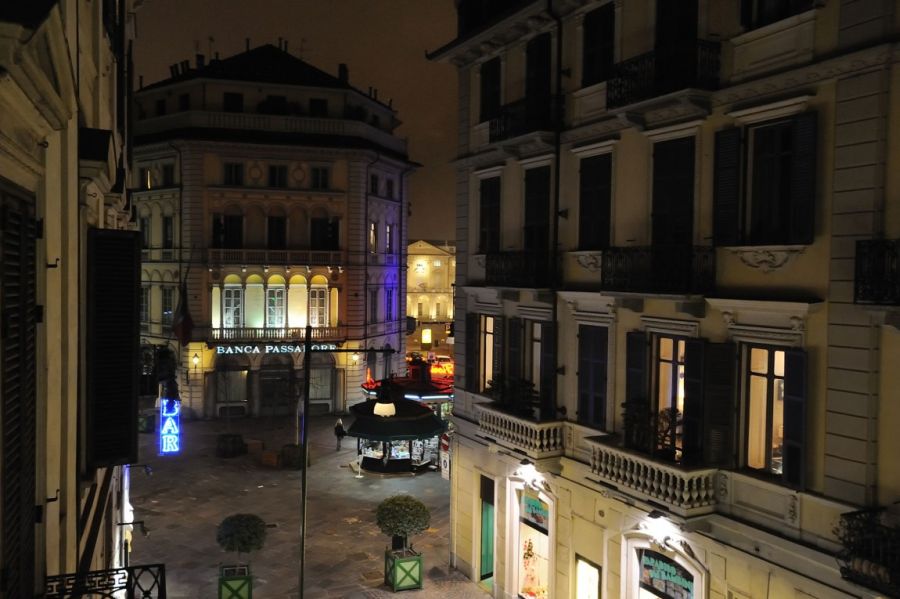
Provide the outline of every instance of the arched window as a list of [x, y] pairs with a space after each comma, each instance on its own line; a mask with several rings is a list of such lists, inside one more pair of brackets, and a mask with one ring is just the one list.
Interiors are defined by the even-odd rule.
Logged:
[[222, 328], [239, 328], [243, 326], [243, 291], [240, 278], [236, 275], [229, 275], [225, 278], [222, 299]]
[[328, 295], [327, 278], [322, 275], [316, 275], [310, 280], [309, 301], [309, 310], [310, 324], [314, 327], [321, 327], [328, 326]]
[[286, 302], [285, 291], [285, 278], [279, 275], [271, 275], [268, 280], [268, 284], [266, 292], [266, 325], [269, 327], [285, 327]]

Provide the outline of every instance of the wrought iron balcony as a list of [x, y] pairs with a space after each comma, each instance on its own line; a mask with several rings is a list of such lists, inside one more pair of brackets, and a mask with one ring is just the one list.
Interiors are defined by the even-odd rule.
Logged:
[[609, 248], [602, 253], [601, 284], [602, 290], [628, 292], [664, 294], [702, 294], [712, 291], [715, 286], [715, 253], [713, 247], [699, 246], [646, 246]]
[[482, 403], [475, 406], [482, 435], [494, 440], [499, 444], [515, 451], [523, 452], [533, 459], [556, 457], [563, 455], [564, 421], [557, 421], [538, 422], [509, 414], [488, 403]]
[[854, 301], [861, 304], [890, 305], [900, 305], [900, 240], [863, 240], [857, 241], [856, 247], [855, 270]]
[[601, 480], [633, 495], [663, 504], [674, 513], [687, 517], [714, 512], [716, 503], [715, 486], [718, 469], [712, 468], [691, 469], [658, 461], [648, 456], [630, 451], [595, 440], [589, 440], [591, 447], [591, 469]]
[[131, 566], [123, 568], [95, 571], [78, 574], [66, 574], [46, 577], [45, 599], [64, 599], [86, 597], [120, 597], [124, 599], [166, 599], [165, 565], [161, 564]]
[[895, 521], [891, 527], [886, 522], [887, 516], [885, 511], [869, 509], [842, 514], [836, 533], [844, 548], [838, 555], [842, 577], [880, 592], [887, 596], [900, 597], [900, 528]]
[[[283, 342], [288, 341], [301, 342], [305, 341], [306, 327], [241, 327], [239, 328], [210, 328], [206, 338], [211, 341]], [[312, 340], [317, 343], [343, 341], [346, 337], [345, 326], [331, 326], [329, 327], [312, 327]]]
[[236, 264], [247, 265], [328, 265], [335, 266], [344, 264], [344, 253], [340, 251], [286, 249], [282, 250], [260, 249], [220, 249], [212, 248], [207, 250], [207, 260], [210, 265]]
[[607, 89], [607, 107], [617, 108], [688, 88], [710, 90], [718, 88], [720, 64], [720, 43], [703, 40], [694, 40], [661, 48], [615, 64]]
[[552, 101], [537, 102], [526, 98], [504, 105], [500, 110], [500, 116], [489, 121], [489, 142], [496, 142], [538, 131], [549, 131], [553, 130], [552, 121]]
[[549, 286], [549, 261], [547, 252], [514, 251], [491, 253], [485, 255], [485, 281], [487, 285], [492, 286], [524, 288], [543, 288]]

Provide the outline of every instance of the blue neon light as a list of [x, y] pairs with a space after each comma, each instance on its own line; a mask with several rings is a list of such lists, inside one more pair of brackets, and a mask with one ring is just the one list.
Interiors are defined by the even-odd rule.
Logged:
[[160, 409], [159, 448], [159, 453], [161, 456], [179, 453], [181, 449], [180, 442], [181, 433], [180, 424], [180, 413], [181, 401], [172, 399], [162, 399]]

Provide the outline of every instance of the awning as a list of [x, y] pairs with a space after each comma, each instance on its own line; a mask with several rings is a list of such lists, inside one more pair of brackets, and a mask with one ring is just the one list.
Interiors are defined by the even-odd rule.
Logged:
[[[347, 431], [347, 435], [378, 441], [386, 441], [421, 439], [431, 438], [444, 432], [447, 426], [446, 422], [442, 420], [428, 407], [416, 401], [403, 398], [401, 388], [386, 382], [379, 388], [379, 398], [375, 400], [368, 400], [350, 407], [350, 411], [356, 418]], [[383, 416], [376, 413], [376, 408], [381, 412], [394, 412], [389, 416]]]

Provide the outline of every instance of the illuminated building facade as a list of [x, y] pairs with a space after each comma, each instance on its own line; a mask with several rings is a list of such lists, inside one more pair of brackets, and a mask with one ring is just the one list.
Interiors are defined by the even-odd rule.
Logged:
[[[101, 2], [36, 0], [0, 4], [0, 297], [2, 324], [0, 334], [0, 599], [53, 596], [66, 597], [64, 580], [127, 565], [132, 526], [127, 467], [137, 457], [137, 402], [139, 249], [125, 190], [128, 143], [127, 123], [129, 46], [137, 1]], [[95, 581], [112, 577], [108, 572], [95, 575]]]
[[407, 316], [415, 318], [416, 328], [409, 340], [409, 348], [427, 351], [435, 350], [446, 351], [450, 334], [450, 325], [453, 320], [453, 289], [456, 273], [455, 247], [446, 243], [420, 240], [409, 244], [407, 256]]
[[452, 564], [502, 597], [643, 598], [872, 597], [899, 593], [896, 502], [900, 495], [896, 360], [900, 344], [895, 318], [898, 294], [900, 87], [896, 3], [660, 0], [649, 2], [568, 0], [495, 2], [460, 0], [458, 37], [430, 55], [458, 67], [460, 92], [458, 157], [455, 435], [452, 445]]
[[[405, 273], [402, 267], [406, 235], [406, 177], [411, 169], [405, 142], [391, 133], [399, 123], [392, 106], [351, 86], [345, 64], [334, 77], [291, 55], [285, 47], [266, 45], [252, 49], [228, 58], [197, 56], [195, 63], [172, 65], [171, 77], [136, 92], [135, 208], [143, 239], [142, 336], [152, 363], [152, 347], [169, 344], [179, 352], [182, 417], [217, 417], [227, 413], [257, 416], [294, 413], [302, 384], [303, 345], [307, 322], [311, 323], [314, 348], [359, 349], [356, 353], [318, 352], [312, 357], [311, 400], [315, 410], [340, 413], [362, 397], [360, 389], [367, 368], [378, 378], [401, 367], [404, 348]], [[177, 342], [181, 280], [186, 283], [186, 305], [194, 326], [185, 347]], [[387, 348], [400, 352], [400, 358], [372, 351]]]

